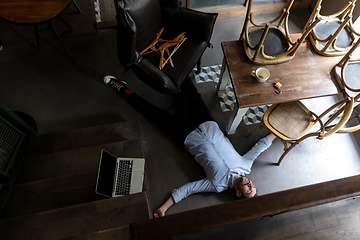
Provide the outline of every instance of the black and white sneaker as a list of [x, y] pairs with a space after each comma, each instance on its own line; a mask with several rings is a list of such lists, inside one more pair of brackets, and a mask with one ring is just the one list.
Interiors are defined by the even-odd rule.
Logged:
[[103, 78], [105, 84], [110, 86], [114, 88], [118, 91], [122, 93], [124, 90], [128, 90], [127, 83], [124, 81], [120, 81], [116, 79], [116, 77], [109, 75], [108, 75]]

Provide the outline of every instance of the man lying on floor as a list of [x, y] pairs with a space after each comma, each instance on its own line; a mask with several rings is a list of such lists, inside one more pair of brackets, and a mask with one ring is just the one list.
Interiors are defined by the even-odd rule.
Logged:
[[148, 118], [154, 120], [162, 126], [166, 131], [185, 144], [186, 149], [191, 153], [194, 158], [203, 168], [206, 174], [205, 178], [198, 181], [188, 183], [177, 189], [173, 190], [172, 194], [166, 202], [153, 214], [155, 218], [164, 216], [169, 207], [194, 193], [207, 192], [221, 192], [229, 188], [234, 188], [237, 197], [250, 198], [256, 196], [256, 189], [252, 182], [244, 175], [250, 173], [252, 165], [256, 158], [271, 145], [276, 136], [271, 134], [261, 139], [254, 145], [252, 149], [242, 156], [238, 154], [227, 137], [225, 137], [218, 125], [211, 116], [199, 93], [189, 77], [184, 82], [181, 87], [181, 94], [185, 96], [188, 101], [189, 107], [189, 115], [187, 119], [178, 118], [152, 105], [139, 96], [128, 89], [127, 83], [123, 81], [118, 81], [114, 76], [106, 76], [104, 79], [105, 84], [113, 87], [124, 97], [128, 100], [129, 104], [139, 111]]

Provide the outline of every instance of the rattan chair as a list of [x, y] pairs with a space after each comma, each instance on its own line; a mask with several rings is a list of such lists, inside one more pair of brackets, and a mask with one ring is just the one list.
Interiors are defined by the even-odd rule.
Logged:
[[288, 5], [277, 18], [265, 23], [256, 23], [253, 18], [252, 7], [252, 0], [250, 0], [248, 4], [247, 12], [240, 38], [243, 42], [246, 55], [252, 61], [257, 64], [276, 64], [290, 61], [295, 55], [300, 45], [308, 35], [316, 24], [318, 20], [308, 23], [302, 31], [302, 36], [294, 41], [291, 38], [288, 28], [288, 19], [292, 5], [294, 0], [289, 1]]
[[[356, 101], [360, 96], [356, 97], [348, 97], [340, 101], [329, 108], [319, 116], [309, 110], [299, 101], [277, 104], [273, 104], [265, 113], [262, 121], [253, 131], [248, 134], [249, 137], [260, 128], [265, 127], [277, 136], [284, 143], [284, 151], [277, 163], [278, 167], [285, 156], [297, 145], [304, 140], [310, 137], [315, 137], [318, 139], [322, 139], [336, 133], [347, 133], [356, 131], [360, 129], [360, 124], [353, 127], [344, 128], [344, 126], [348, 121], [352, 113], [355, 99]], [[315, 128], [315, 124], [319, 122], [319, 128]], [[337, 123], [338, 117], [340, 119]]]
[[334, 74], [339, 85], [344, 92], [345, 96], [353, 96], [359, 92], [360, 92], [360, 75], [359, 77], [360, 69], [360, 49], [356, 52], [359, 54], [355, 56], [354, 51], [359, 47], [360, 43], [360, 38], [347, 53], [340, 61], [340, 62], [335, 65], [333, 69]]
[[315, 21], [319, 21], [316, 25], [312, 30], [309, 37], [314, 48], [319, 54], [326, 56], [342, 55], [349, 51], [355, 43], [357, 38], [360, 37], [360, 32], [355, 31], [352, 21], [352, 14], [355, 6], [356, 0], [350, 0], [346, 6], [343, 9], [336, 13], [328, 16], [324, 16], [320, 14], [322, 0], [318, 0], [313, 12], [308, 21], [307, 25], [313, 24]]

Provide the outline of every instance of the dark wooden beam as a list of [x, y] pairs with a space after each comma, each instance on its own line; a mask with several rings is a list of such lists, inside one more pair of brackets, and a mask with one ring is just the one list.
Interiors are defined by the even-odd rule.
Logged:
[[145, 240], [152, 239], [160, 239], [187, 233], [195, 232], [257, 218], [267, 216], [275, 215], [281, 213], [300, 209], [326, 203], [353, 197], [360, 195], [360, 175], [307, 186], [265, 195], [249, 199], [235, 201], [228, 203], [185, 212], [166, 216], [162, 218], [149, 220], [138, 222], [132, 225], [133, 239]]

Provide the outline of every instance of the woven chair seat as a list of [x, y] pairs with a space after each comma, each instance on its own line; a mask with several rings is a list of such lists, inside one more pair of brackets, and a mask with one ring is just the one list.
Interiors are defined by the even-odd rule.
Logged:
[[288, 103], [278, 104], [271, 112], [268, 117], [267, 121], [270, 126], [283, 135], [291, 139], [297, 139], [304, 135], [304, 134], [308, 132], [310, 126], [313, 125], [313, 118], [309, 111], [305, 108], [298, 102], [290, 102]]

